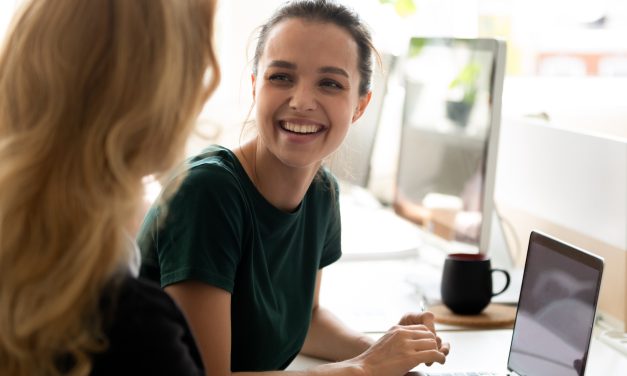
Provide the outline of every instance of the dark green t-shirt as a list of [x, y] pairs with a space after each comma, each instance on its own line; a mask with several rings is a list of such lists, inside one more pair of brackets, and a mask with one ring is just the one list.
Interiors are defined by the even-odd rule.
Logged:
[[232, 371], [258, 371], [284, 369], [301, 349], [310, 323], [317, 271], [337, 260], [341, 257], [340, 218], [337, 183], [329, 172], [323, 171], [312, 183], [299, 207], [292, 214], [281, 211], [269, 203], [257, 190], [234, 154], [227, 149], [213, 145], [191, 161], [188, 174], [167, 208], [167, 219], [160, 215], [160, 208], [153, 207], [147, 215], [138, 239], [142, 254], [141, 276], [160, 282], [162, 287], [185, 280], [199, 280], [231, 292], [232, 348]]

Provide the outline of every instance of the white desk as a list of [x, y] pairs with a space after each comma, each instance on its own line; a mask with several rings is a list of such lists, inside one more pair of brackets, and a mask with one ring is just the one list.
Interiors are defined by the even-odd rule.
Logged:
[[[443, 255], [428, 255], [423, 247], [420, 256], [383, 260], [340, 261], [324, 269], [320, 297], [321, 305], [330, 309], [343, 321], [358, 331], [375, 333], [384, 331], [396, 323], [405, 313], [419, 311], [423, 302], [426, 306], [439, 303], [441, 272]], [[508, 290], [519, 292], [523, 273], [516, 270], [512, 275], [512, 281]], [[494, 289], [500, 289], [506, 281], [499, 273], [494, 276]], [[503, 303], [506, 301], [498, 301], [498, 296], [492, 300], [496, 303]]]
[[441, 273], [438, 269], [427, 264], [418, 262], [416, 258], [407, 258], [403, 259], [358, 261], [341, 261], [324, 268], [320, 296], [321, 305], [330, 309], [341, 320], [355, 329], [362, 332], [382, 332], [395, 325], [404, 313], [420, 311], [420, 303], [425, 293], [418, 285], [433, 289], [438, 289]]
[[416, 256], [418, 248], [422, 245], [421, 233], [414, 224], [396, 215], [391, 208], [385, 207], [363, 188], [343, 183], [340, 187], [340, 207], [342, 218], [342, 238], [343, 260], [356, 260], [394, 258]]
[[[432, 289], [439, 289], [444, 254], [440, 251], [425, 246], [416, 227], [408, 223], [386, 221], [391, 214], [388, 208], [384, 208], [352, 192], [352, 197], [343, 198], [341, 204], [343, 219], [343, 246], [350, 244], [347, 256], [352, 252], [352, 257], [346, 257], [325, 269], [321, 289], [321, 305], [328, 308], [349, 326], [377, 338], [388, 328], [397, 323], [404, 313], [420, 310], [420, 300], [431, 295], [438, 295]], [[475, 330], [437, 324], [436, 328], [443, 339], [451, 343], [451, 351], [445, 365], [419, 366], [416, 370], [445, 372], [458, 370], [473, 371], [506, 371], [512, 329], [490, 330]], [[589, 354], [586, 375], [627, 375], [627, 356], [599, 340], [599, 330], [595, 330]], [[288, 369], [306, 369], [324, 362], [300, 355]], [[377, 241], [371, 240], [382, 235], [380, 231], [374, 233], [376, 227], [385, 228], [387, 234]], [[406, 236], [395, 236], [396, 230], [410, 234]], [[381, 245], [389, 247], [387, 256]]]
[[[506, 370], [512, 331], [508, 329], [504, 330], [490, 330], [440, 331], [440, 336], [451, 344], [451, 350], [444, 365], [435, 364], [430, 367], [419, 365], [414, 371], [445, 372], [456, 371], [484, 371], [501, 372]], [[585, 375], [590, 376], [618, 376], [627, 374], [627, 357], [598, 340], [595, 335], [592, 341]], [[326, 362], [320, 360], [300, 355], [287, 369], [291, 370], [303, 370]], [[375, 339], [382, 334], [371, 334]]]

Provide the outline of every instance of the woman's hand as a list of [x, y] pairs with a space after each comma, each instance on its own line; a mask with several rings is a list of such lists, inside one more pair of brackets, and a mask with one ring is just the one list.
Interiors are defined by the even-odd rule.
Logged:
[[410, 325], [397, 325], [393, 327], [366, 351], [349, 362], [356, 362], [363, 370], [366, 376], [402, 376], [420, 363], [444, 363], [447, 355], [441, 351], [436, 336], [427, 325]]
[[409, 313], [403, 316], [399, 322], [399, 325], [405, 326], [406, 325], [423, 325], [427, 327], [436, 337], [438, 349], [441, 352], [445, 355], [448, 355], [450, 348], [450, 344], [442, 341], [440, 337], [436, 335], [435, 324], [435, 318], [433, 313], [427, 311], [420, 313]]

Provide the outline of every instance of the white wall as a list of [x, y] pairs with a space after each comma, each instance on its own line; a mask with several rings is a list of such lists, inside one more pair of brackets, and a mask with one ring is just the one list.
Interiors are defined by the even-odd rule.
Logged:
[[262, 1], [246, 0], [230, 0], [228, 1], [218, 1], [218, 6], [216, 34], [217, 50], [221, 68], [222, 78], [220, 86], [206, 106], [201, 115], [201, 119], [208, 119], [221, 124], [226, 127], [239, 127], [243, 120], [252, 102], [250, 74], [255, 42], [255, 31], [281, 2], [280, 0], [266, 0]]
[[[627, 77], [602, 78], [526, 77], [507, 77], [504, 84], [503, 109], [495, 199], [534, 215], [611, 245], [619, 249], [627, 250], [627, 107], [625, 100], [627, 96]], [[528, 115], [545, 116], [549, 121], [524, 120]]]
[[524, 119], [511, 119], [505, 118], [501, 130], [501, 139], [497, 175], [496, 200], [502, 202], [580, 233], [627, 251], [627, 138], [621, 139], [584, 133], [554, 126], [541, 122]]
[[550, 122], [555, 126], [574, 130], [611, 136], [627, 138], [627, 77], [524, 77], [506, 77], [504, 85], [503, 102], [503, 111], [504, 118], [514, 118], [527, 115], [544, 113], [550, 118]]

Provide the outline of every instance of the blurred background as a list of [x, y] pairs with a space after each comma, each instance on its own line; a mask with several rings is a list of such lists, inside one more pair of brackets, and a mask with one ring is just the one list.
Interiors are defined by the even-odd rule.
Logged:
[[[410, 36], [475, 37], [498, 37], [507, 41], [507, 64], [503, 111], [504, 116], [521, 113], [544, 113], [570, 127], [587, 128], [600, 132], [626, 136], [627, 126], [616, 127], [611, 123], [619, 117], [626, 119], [627, 108], [624, 104], [627, 68], [627, 0], [342, 0], [355, 9], [371, 27], [377, 48], [383, 53], [403, 54]], [[219, 4], [217, 43], [223, 72], [222, 84], [203, 112], [200, 122], [209, 137], [224, 136], [230, 142], [237, 137], [251, 104], [250, 85], [250, 51], [254, 46], [254, 29], [262, 23], [282, 1], [276, 0], [222, 0]], [[3, 37], [14, 11], [19, 6], [20, 0], [1, 0], [0, 5], [0, 37]], [[585, 123], [597, 109], [604, 112], [602, 119]]]

